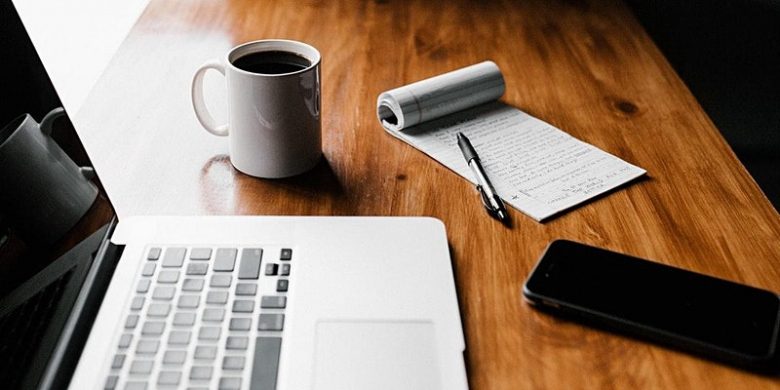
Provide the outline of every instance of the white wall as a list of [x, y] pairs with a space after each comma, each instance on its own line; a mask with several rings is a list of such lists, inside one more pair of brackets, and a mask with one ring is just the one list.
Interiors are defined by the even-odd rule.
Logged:
[[92, 88], [133, 25], [145, 8], [150, 0], [12, 0], [16, 7], [63, 103], [72, 117], [77, 113]]

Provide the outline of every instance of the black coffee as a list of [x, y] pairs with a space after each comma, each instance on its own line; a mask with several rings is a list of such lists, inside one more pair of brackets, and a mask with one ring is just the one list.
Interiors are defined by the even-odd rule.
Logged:
[[233, 65], [242, 70], [254, 73], [265, 74], [280, 74], [296, 72], [304, 69], [310, 66], [311, 62], [305, 58], [294, 53], [283, 51], [266, 51], [247, 54], [233, 61]]

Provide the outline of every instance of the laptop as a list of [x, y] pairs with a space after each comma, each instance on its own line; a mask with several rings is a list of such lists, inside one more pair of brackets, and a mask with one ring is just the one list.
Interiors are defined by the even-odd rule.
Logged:
[[[466, 389], [468, 385], [463, 354], [465, 346], [445, 228], [437, 219], [410, 217], [275, 217], [271, 216], [159, 217], [118, 217], [96, 175], [91, 182], [100, 190], [86, 214], [53, 240], [42, 240], [35, 230], [17, 228], [30, 210], [0, 208], [0, 383], [6, 388], [138, 389], [171, 388], [253, 389]], [[1, 7], [3, 73], [0, 127], [26, 111], [37, 120], [61, 103], [11, 2], [3, 0]], [[52, 137], [78, 166], [91, 165], [73, 126], [66, 117], [56, 120]], [[3, 184], [0, 193], [12, 190]]]

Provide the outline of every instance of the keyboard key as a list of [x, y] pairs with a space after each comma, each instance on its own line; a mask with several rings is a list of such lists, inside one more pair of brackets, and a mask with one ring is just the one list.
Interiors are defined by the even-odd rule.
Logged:
[[256, 296], [257, 286], [256, 284], [244, 283], [239, 283], [236, 287], [236, 295], [243, 296]]
[[260, 270], [261, 261], [263, 250], [259, 248], [246, 248], [242, 250], [238, 279], [258, 279]]
[[230, 370], [240, 370], [244, 368], [245, 360], [244, 356], [224, 356], [223, 361], [222, 368]]
[[233, 248], [219, 248], [216, 253], [214, 265], [214, 271], [233, 271], [234, 269], [236, 256], [237, 254], [237, 249]]
[[221, 328], [217, 327], [209, 326], [204, 326], [199, 329], [198, 338], [200, 340], [218, 340], [220, 336], [221, 332]]
[[154, 247], [149, 250], [147, 258], [149, 260], [158, 260], [161, 254], [161, 248], [157, 247]]
[[241, 386], [241, 377], [223, 377], [219, 379], [218, 390], [240, 390]]
[[121, 354], [116, 354], [112, 362], [111, 368], [114, 369], [121, 369], [124, 363], [126, 356], [127, 355]]
[[120, 338], [118, 344], [118, 348], [123, 349], [127, 348], [130, 346], [132, 339], [133, 335], [129, 333], [124, 333]]
[[192, 366], [190, 373], [190, 379], [196, 380], [200, 379], [205, 380], [211, 378], [212, 370], [212, 366]]
[[257, 337], [254, 352], [253, 364], [250, 382], [255, 389], [275, 389], [276, 385], [278, 366], [280, 353], [281, 341], [281, 337]]
[[161, 271], [158, 276], [157, 281], [160, 283], [177, 283], [179, 278], [179, 271], [168, 270], [166, 271]]
[[188, 264], [186, 272], [187, 275], [206, 275], [208, 268], [208, 263], [204, 262], [194, 262]]
[[286, 263], [284, 264], [282, 264], [280, 274], [280, 276], [288, 276], [290, 275], [291, 265], [292, 264]]
[[231, 285], [232, 281], [232, 276], [230, 275], [220, 274], [216, 274], [211, 277], [210, 283], [210, 287], [228, 287]]
[[208, 291], [206, 299], [206, 303], [211, 304], [226, 304], [228, 299], [228, 291]]
[[157, 382], [158, 385], [178, 385], [181, 377], [181, 372], [175, 371], [160, 371]]
[[258, 330], [271, 331], [279, 331], [283, 330], [284, 318], [284, 314], [268, 313], [260, 314], [258, 322]]
[[115, 390], [119, 379], [119, 377], [115, 375], [112, 375], [108, 377], [106, 382], [104, 386], [104, 390]]
[[148, 321], [143, 324], [141, 334], [144, 336], [158, 336], [162, 334], [165, 328], [165, 323], [161, 321]]
[[200, 296], [198, 295], [183, 295], [179, 297], [177, 308], [196, 308], [199, 306]]
[[140, 279], [138, 283], [136, 290], [137, 293], [144, 293], [148, 292], [151, 283], [151, 279]]
[[171, 267], [176, 268], [181, 267], [183, 263], [186, 251], [186, 248], [167, 248], [163, 257], [162, 263], [162, 267], [171, 268]]
[[177, 326], [190, 326], [194, 324], [195, 320], [195, 313], [188, 313], [185, 312], [181, 313], [177, 313], [174, 315], [173, 324]]
[[157, 286], [154, 290], [152, 297], [152, 299], [157, 300], [172, 300], [175, 294], [175, 288], [171, 286]]
[[223, 321], [225, 313], [225, 309], [219, 308], [206, 308], [203, 313], [203, 322], [219, 322]]
[[251, 318], [234, 318], [230, 320], [229, 330], [234, 331], [247, 331], [251, 329]]
[[248, 337], [236, 336], [228, 336], [226, 342], [226, 349], [231, 350], [246, 350], [248, 347]]
[[253, 308], [255, 304], [255, 300], [246, 300], [236, 299], [233, 303], [232, 312], [237, 313], [249, 313], [253, 312]]
[[127, 390], [146, 390], [147, 388], [147, 383], [145, 382], [134, 381], [130, 382], [127, 382], [124, 389]]
[[184, 291], [193, 291], [197, 292], [202, 291], [204, 284], [204, 280], [202, 279], [195, 279], [189, 278], [184, 280], [182, 287], [183, 292]]
[[212, 250], [211, 248], [193, 248], [190, 253], [190, 259], [193, 260], [208, 260], [211, 258]]
[[156, 263], [151, 262], [147, 262], [144, 266], [141, 272], [142, 276], [153, 276], [156, 268]]
[[274, 263], [267, 263], [265, 269], [265, 275], [268, 276], [273, 276], [277, 275], [278, 271], [278, 264]]
[[130, 369], [130, 374], [147, 374], [151, 373], [153, 366], [153, 361], [149, 360], [136, 360], [131, 363]]
[[186, 358], [186, 351], [180, 350], [172, 350], [170, 351], [166, 351], [163, 357], [163, 364], [181, 365], [185, 362]]
[[147, 316], [152, 317], [167, 317], [171, 309], [171, 304], [167, 303], [154, 303], [149, 306], [147, 313]]
[[185, 345], [189, 344], [191, 336], [191, 331], [171, 331], [168, 337], [168, 345]]
[[155, 354], [159, 348], [159, 340], [149, 340], [143, 339], [138, 342], [136, 349], [136, 354]]
[[198, 346], [195, 350], [194, 355], [194, 359], [205, 360], [215, 360], [217, 353], [217, 347], [213, 346]]
[[280, 254], [280, 260], [287, 261], [291, 260], [292, 256], [292, 249], [288, 248], [282, 248]]
[[131, 314], [127, 316], [125, 324], [125, 329], [134, 329], [136, 326], [139, 320], [139, 315], [135, 314]]
[[287, 292], [289, 287], [289, 281], [286, 279], [279, 279], [277, 282], [276, 292]]
[[135, 296], [131, 302], [131, 306], [130, 309], [134, 311], [140, 310], [143, 306], [146, 299], [142, 296]]
[[262, 296], [260, 308], [267, 308], [284, 309], [286, 306], [286, 296]]

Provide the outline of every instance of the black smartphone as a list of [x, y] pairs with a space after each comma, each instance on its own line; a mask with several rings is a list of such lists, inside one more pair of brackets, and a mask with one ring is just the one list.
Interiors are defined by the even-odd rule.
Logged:
[[777, 343], [780, 318], [780, 298], [772, 292], [598, 248], [566, 240], [556, 240], [549, 245], [524, 285], [523, 294], [531, 304], [543, 310], [655, 341], [717, 360], [761, 371], [777, 371]]

